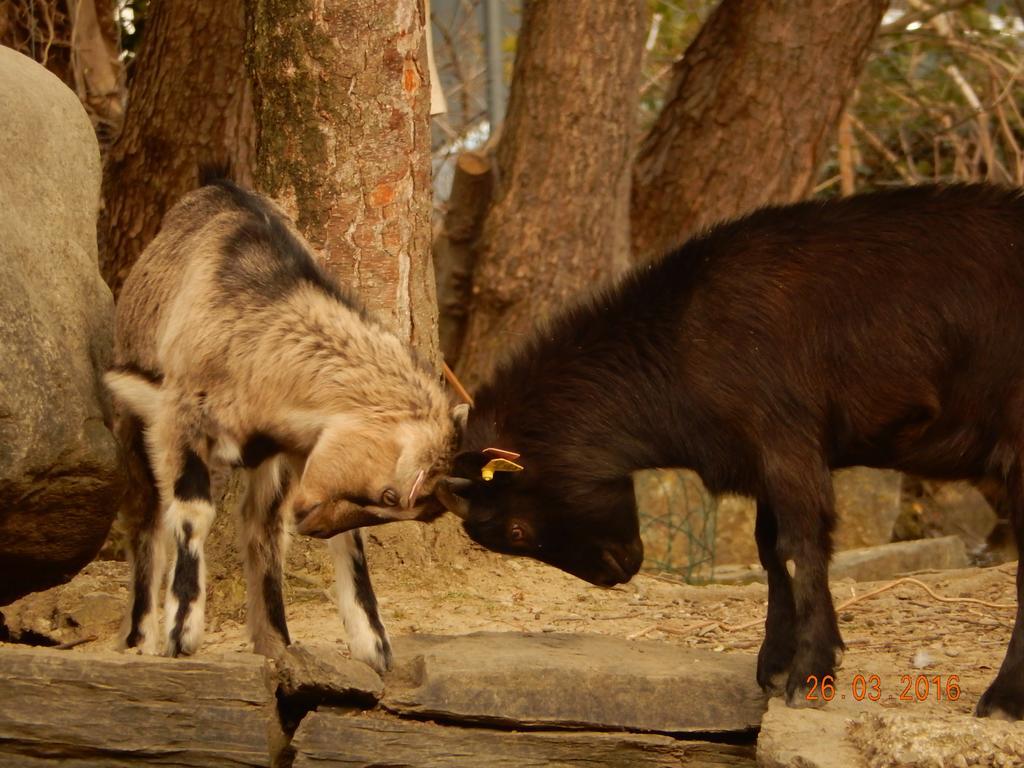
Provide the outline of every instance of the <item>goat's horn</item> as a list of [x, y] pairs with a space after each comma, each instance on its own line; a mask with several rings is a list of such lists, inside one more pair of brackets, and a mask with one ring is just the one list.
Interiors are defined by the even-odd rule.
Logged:
[[452, 493], [461, 497], [472, 488], [474, 481], [467, 478], [449, 476], [443, 479], [441, 483], [444, 487]]
[[469, 490], [474, 482], [466, 478], [446, 477], [437, 484], [435, 492], [438, 498], [448, 510], [463, 520], [468, 520], [470, 511], [470, 502], [461, 495]]

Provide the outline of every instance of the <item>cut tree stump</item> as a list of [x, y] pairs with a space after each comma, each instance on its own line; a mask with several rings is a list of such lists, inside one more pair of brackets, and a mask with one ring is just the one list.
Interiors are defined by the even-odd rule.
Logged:
[[66, 768], [138, 766], [143, 763], [191, 767], [268, 766], [274, 746], [283, 744], [275, 709], [276, 702], [268, 665], [263, 657], [250, 654], [232, 654], [229, 658], [175, 659], [113, 653], [71, 653], [46, 649], [5, 647], [0, 650], [0, 766], [26, 767], [59, 763]]
[[395, 714], [506, 727], [539, 727], [637, 730], [672, 734], [752, 731], [758, 727], [767, 702], [755, 681], [756, 658], [753, 654], [725, 653], [594, 635], [495, 633], [481, 633], [452, 637], [408, 636], [395, 639], [396, 671], [385, 679], [384, 707]]
[[666, 736], [628, 733], [598, 733], [583, 731], [512, 732], [480, 728], [458, 728], [383, 716], [359, 715], [327, 708], [310, 714], [303, 720], [292, 743], [296, 751], [295, 768], [306, 768], [323, 765], [355, 767], [386, 766], [390, 768], [440, 766], [448, 768], [512, 768], [555, 768], [585, 765], [593, 768], [629, 766], [639, 768], [754, 768], [753, 748], [699, 741], [677, 741]]

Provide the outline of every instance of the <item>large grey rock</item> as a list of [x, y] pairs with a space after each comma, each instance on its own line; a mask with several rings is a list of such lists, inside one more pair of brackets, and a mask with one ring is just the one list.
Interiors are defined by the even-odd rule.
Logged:
[[105, 426], [100, 374], [109, 361], [112, 339], [112, 295], [97, 272], [96, 217], [99, 202], [100, 164], [97, 143], [90, 123], [76, 96], [46, 69], [13, 50], [0, 46], [0, 401], [0, 605], [67, 580], [95, 555], [108, 532], [121, 486], [115, 439]]
[[586, 727], [602, 729], [625, 729], [669, 733], [704, 733], [745, 731], [758, 727], [766, 702], [755, 682], [756, 657], [752, 654], [722, 653], [594, 635], [479, 633], [457, 637], [417, 636], [399, 637], [395, 643], [396, 669], [385, 681], [384, 708], [399, 714], [516, 727]]
[[749, 747], [700, 741], [678, 740], [662, 735], [626, 733], [597, 733], [584, 731], [512, 732], [475, 727], [469, 728], [359, 714], [327, 708], [309, 714], [301, 723], [291, 744], [296, 754], [294, 768], [331, 765], [364, 768], [383, 766], [444, 766], [448, 768], [568, 768], [578, 766], [620, 768], [627, 766], [641, 768], [753, 768], [754, 761]]

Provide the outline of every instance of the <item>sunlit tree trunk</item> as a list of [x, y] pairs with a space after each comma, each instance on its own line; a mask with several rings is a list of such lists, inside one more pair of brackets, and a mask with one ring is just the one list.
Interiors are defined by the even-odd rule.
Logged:
[[637, 259], [656, 258], [705, 226], [769, 203], [787, 203], [807, 197], [847, 99], [852, 94], [888, 0], [771, 0], [753, 3], [742, 0], [722, 0], [675, 68], [665, 106], [641, 145], [634, 169], [631, 222], [634, 254]]
[[251, 90], [244, 59], [245, 17], [243, 0], [150, 0], [141, 49], [133, 65], [135, 71], [122, 132], [110, 150], [104, 170], [103, 192], [104, 206], [98, 227], [101, 272], [116, 295], [141, 250], [155, 236], [164, 212], [197, 183], [200, 165], [227, 167], [235, 180], [250, 185], [254, 137]]
[[473, 285], [470, 312], [459, 368], [470, 386], [482, 379], [507, 347], [518, 343], [541, 319], [585, 288], [612, 277], [629, 262], [628, 195], [642, 46], [645, 33], [645, 3], [640, 0], [582, 0], [570, 3], [535, 0], [524, 5], [507, 114], [496, 156], [493, 203], [483, 224]]
[[255, 4], [252, 49], [259, 130], [257, 186], [284, 205], [313, 246], [321, 252], [326, 267], [344, 283], [355, 288], [369, 306], [392, 321], [430, 363], [438, 362], [436, 303], [430, 253], [430, 221], [429, 88], [422, 9], [416, 0], [258, 0]]

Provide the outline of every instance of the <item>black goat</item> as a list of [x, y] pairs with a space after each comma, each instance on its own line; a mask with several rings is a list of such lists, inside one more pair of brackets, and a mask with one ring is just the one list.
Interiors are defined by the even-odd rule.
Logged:
[[[809, 676], [832, 674], [843, 647], [826, 578], [835, 518], [830, 469], [854, 465], [888, 467], [938, 479], [986, 480], [1004, 488], [1017, 539], [1024, 542], [1024, 199], [1015, 191], [979, 185], [915, 188], [762, 210], [698, 236], [659, 262], [637, 268], [618, 285], [556, 319], [479, 390], [445, 496], [448, 505], [461, 506], [467, 532], [475, 541], [500, 552], [532, 556], [599, 585], [624, 582], [637, 572], [643, 557], [630, 473], [645, 467], [690, 467], [699, 473], [711, 491], [745, 494], [757, 499], [756, 543], [769, 580], [769, 607], [756, 677], [765, 689], [782, 673], [790, 703], [800, 700]], [[1024, 716], [1024, 619], [1019, 610], [1007, 658], [977, 708], [978, 715]], [[1018, 603], [1024, 588], [1024, 573], [1018, 570]]]

